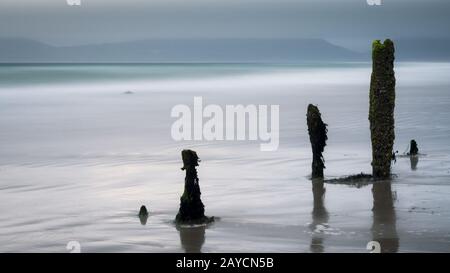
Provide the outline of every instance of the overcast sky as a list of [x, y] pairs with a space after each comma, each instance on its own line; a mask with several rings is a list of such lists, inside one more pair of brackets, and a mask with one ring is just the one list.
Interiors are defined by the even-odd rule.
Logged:
[[263, 38], [322, 38], [345, 45], [357, 45], [376, 38], [427, 37], [450, 38], [448, 27], [450, 23], [450, 0], [383, 0], [383, 6], [368, 6], [365, 0], [81, 0], [81, 6], [68, 6], [65, 0], [0, 0], [0, 37], [25, 37], [56, 45], [70, 45], [161, 38], [230, 38], [240, 37]]

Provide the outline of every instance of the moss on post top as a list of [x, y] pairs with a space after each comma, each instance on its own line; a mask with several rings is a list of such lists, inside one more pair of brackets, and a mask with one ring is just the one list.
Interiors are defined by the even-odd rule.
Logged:
[[391, 52], [392, 52], [392, 56], [394, 52], [394, 44], [392, 40], [388, 39], [386, 39], [382, 44], [380, 40], [374, 40], [372, 44], [372, 57], [375, 61], [376, 56], [377, 56], [380, 54]]
[[386, 47], [386, 46], [390, 46], [392, 45], [393, 47], [393, 43], [392, 40], [388, 39], [387, 39], [383, 42], [385, 43], [381, 43], [381, 41], [379, 40], [374, 40], [373, 43], [373, 50], [382, 49]]

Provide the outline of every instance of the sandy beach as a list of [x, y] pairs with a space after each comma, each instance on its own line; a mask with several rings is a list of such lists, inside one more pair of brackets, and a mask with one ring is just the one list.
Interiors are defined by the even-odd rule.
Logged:
[[[68, 252], [66, 246], [69, 241], [78, 241], [83, 252], [367, 252], [366, 246], [369, 241], [381, 241], [386, 252], [449, 252], [450, 245], [450, 148], [448, 144], [450, 111], [450, 63], [396, 63], [397, 95], [395, 113], [395, 150], [406, 153], [410, 139], [417, 140], [421, 154], [416, 163], [400, 155], [392, 169], [394, 176], [391, 182], [359, 186], [331, 184], [318, 185], [311, 183], [311, 151], [306, 124], [306, 109], [309, 102], [318, 105], [329, 130], [325, 153], [326, 179], [371, 171], [371, 152], [368, 113], [368, 99], [371, 67], [369, 63], [336, 63], [327, 65], [242, 64], [140, 65], [0, 65], [0, 109], [0, 242], [0, 252]], [[277, 151], [261, 152], [256, 141], [174, 141], [169, 132], [174, 119], [169, 115], [173, 106], [179, 104], [193, 105], [193, 96], [201, 96], [207, 104], [275, 104], [280, 106], [280, 143]], [[180, 151], [186, 148], [194, 149], [202, 160], [197, 170], [207, 215], [219, 218], [213, 225], [177, 228], [173, 222], [178, 209], [184, 181]], [[142, 225], [137, 214], [141, 205], [147, 205], [150, 214], [146, 224]]]

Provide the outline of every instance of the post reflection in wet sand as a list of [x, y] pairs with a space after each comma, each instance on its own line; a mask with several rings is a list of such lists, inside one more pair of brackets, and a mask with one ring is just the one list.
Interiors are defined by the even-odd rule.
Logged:
[[205, 232], [206, 226], [204, 225], [201, 225], [197, 226], [177, 226], [177, 230], [179, 231], [181, 244], [182, 247], [186, 253], [201, 253], [201, 250], [203, 245], [205, 241]]
[[372, 188], [373, 198], [373, 218], [372, 233], [373, 241], [376, 241], [380, 243], [382, 253], [387, 252], [397, 252], [399, 247], [399, 240], [396, 228], [396, 213], [394, 207], [395, 198], [391, 188], [391, 181], [380, 181], [374, 183]]
[[415, 171], [417, 168], [418, 163], [419, 161], [419, 157], [416, 155], [412, 155], [410, 156], [411, 170]]
[[323, 238], [323, 234], [320, 232], [324, 225], [327, 225], [329, 217], [328, 211], [326, 209], [324, 203], [325, 194], [326, 190], [324, 186], [324, 182], [323, 179], [313, 179], [312, 183], [313, 201], [312, 222], [310, 228], [313, 233], [311, 238], [310, 251], [316, 253], [320, 252], [324, 252]]

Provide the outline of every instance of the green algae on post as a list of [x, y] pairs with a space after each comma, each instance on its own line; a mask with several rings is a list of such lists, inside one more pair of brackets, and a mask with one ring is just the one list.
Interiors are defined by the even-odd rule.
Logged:
[[370, 107], [369, 114], [372, 148], [372, 170], [374, 178], [386, 178], [390, 176], [391, 172], [391, 163], [394, 139], [395, 139], [394, 124], [395, 90], [396, 81], [394, 71], [394, 45], [392, 41], [388, 39], [382, 43], [378, 40], [373, 42], [372, 53], [372, 60], [373, 62], [370, 89]]
[[322, 121], [321, 114], [317, 106], [310, 104], [309, 103], [307, 111], [307, 121], [308, 129], [312, 150], [313, 155], [312, 168], [312, 178], [323, 178], [323, 169], [325, 168], [323, 155], [322, 154], [326, 145], [327, 135], [327, 125]]

